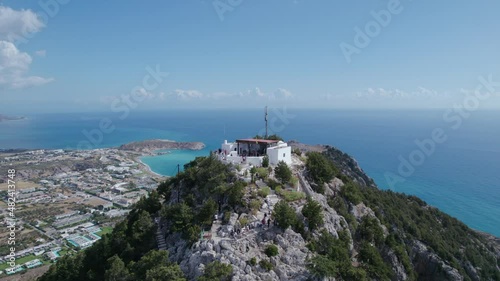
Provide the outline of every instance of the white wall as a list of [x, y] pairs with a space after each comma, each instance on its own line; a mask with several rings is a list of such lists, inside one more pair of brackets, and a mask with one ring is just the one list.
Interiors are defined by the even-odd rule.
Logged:
[[247, 163], [254, 166], [259, 167], [263, 166], [262, 165], [262, 163], [263, 157], [247, 157], [246, 159], [246, 163]]
[[225, 157], [221, 156], [219, 158], [220, 160], [224, 160], [230, 163], [237, 164], [249, 164], [257, 167], [261, 167], [262, 165], [262, 163], [263, 157], [248, 157], [244, 158], [246, 159], [243, 163], [243, 157], [239, 156], [229, 156]]
[[269, 161], [271, 165], [276, 165], [281, 161], [283, 161], [289, 165], [293, 164], [292, 163], [291, 154], [291, 147], [286, 146], [284, 147], [272, 147], [267, 149], [267, 154], [269, 158], [270, 161]]
[[231, 151], [233, 151], [237, 148], [237, 144], [235, 143], [229, 143], [226, 141], [221, 145], [222, 153], [224, 153], [224, 151], [227, 151], [228, 155]]

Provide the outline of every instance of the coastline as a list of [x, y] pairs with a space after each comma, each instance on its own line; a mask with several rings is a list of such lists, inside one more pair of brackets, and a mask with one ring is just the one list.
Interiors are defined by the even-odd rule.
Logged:
[[143, 162], [140, 158], [147, 155], [139, 155], [141, 156], [137, 156], [133, 157], [134, 161], [138, 162], [139, 163], [145, 167], [147, 171], [155, 176], [163, 178], [169, 178], [169, 176], [162, 175], [157, 173], [152, 170], [150, 166]]

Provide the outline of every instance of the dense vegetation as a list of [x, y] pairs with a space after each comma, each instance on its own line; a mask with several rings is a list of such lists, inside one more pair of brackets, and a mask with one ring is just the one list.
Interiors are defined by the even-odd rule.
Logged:
[[429, 206], [419, 198], [389, 191], [381, 191], [374, 189], [361, 188], [360, 192], [364, 202], [374, 210], [377, 217], [390, 231], [390, 235], [386, 239], [385, 244], [393, 249], [403, 260], [407, 260], [407, 267], [411, 266], [405, 254], [405, 248], [410, 246], [408, 242], [413, 239], [421, 241], [427, 245], [444, 260], [449, 262], [451, 266], [459, 270], [462, 276], [466, 276], [466, 280], [472, 280], [464, 268], [467, 262], [482, 269], [478, 273], [481, 280], [500, 280], [500, 273], [496, 267], [499, 261], [495, 257], [488, 253], [484, 247], [485, 239], [475, 232], [469, 229], [465, 224], [435, 208]]
[[[335, 175], [345, 182], [341, 188], [327, 197], [329, 205], [346, 220], [340, 222], [344, 229], [335, 233], [328, 232], [323, 226], [326, 222], [325, 207], [311, 198], [305, 198], [303, 193], [287, 190], [285, 186], [293, 177], [291, 170], [281, 164], [275, 169], [276, 181], [269, 177], [269, 172], [266, 168], [254, 169], [251, 176], [264, 179], [268, 186], [257, 190], [238, 179], [229, 166], [224, 164], [212, 157], [200, 157], [186, 165], [184, 171], [160, 185], [157, 192], [152, 192], [148, 198], [142, 198], [124, 221], [116, 225], [113, 233], [106, 235], [92, 247], [71, 257], [64, 257], [43, 276], [39, 281], [118, 280], [128, 281], [143, 280], [186, 280], [179, 266], [168, 259], [168, 252], [155, 250], [155, 229], [154, 218], [160, 218], [174, 237], [181, 237], [190, 244], [198, 240], [203, 230], [211, 227], [214, 214], [224, 213], [223, 223], [228, 223], [231, 213], [251, 213], [260, 208], [264, 199], [272, 190], [283, 198], [274, 207], [272, 217], [276, 226], [283, 230], [290, 227], [307, 241], [308, 248], [314, 253], [307, 262], [307, 268], [313, 277], [333, 277], [339, 280], [395, 280], [394, 260], [403, 266], [409, 280], [446, 280], [445, 272], [438, 270], [431, 277], [423, 269], [420, 258], [413, 249], [419, 240], [468, 280], [475, 280], [473, 273], [466, 269], [468, 264], [481, 270], [476, 271], [480, 280], [500, 280], [499, 259], [490, 253], [495, 252], [481, 235], [471, 230], [461, 222], [429, 206], [417, 197], [371, 188], [373, 182], [358, 168], [355, 161], [331, 147], [324, 153], [308, 153], [306, 165], [309, 177], [319, 186], [325, 186]], [[200, 281], [221, 280], [231, 280], [232, 266], [215, 261], [206, 265]], [[273, 270], [274, 266], [267, 258], [259, 261], [253, 258], [248, 261], [251, 266], [258, 266], [267, 271]], [[279, 258], [281, 251], [276, 245], [270, 244], [262, 251], [271, 259]], [[374, 215], [355, 216], [354, 207], [362, 203], [374, 211]], [[249, 221], [244, 217], [239, 218], [240, 225], [246, 225]], [[302, 210], [298, 213], [297, 206], [302, 206]], [[166, 204], [160, 204], [162, 198]]]
[[332, 162], [327, 159], [324, 155], [318, 152], [309, 152], [307, 155], [306, 167], [311, 178], [317, 185], [321, 185], [324, 183], [330, 182], [336, 174], [339, 174], [337, 169]]
[[[456, 219], [428, 205], [417, 197], [393, 192], [389, 190], [384, 191], [366, 186], [365, 183], [371, 184], [371, 180], [358, 175], [353, 179], [359, 179], [363, 181], [354, 182], [352, 177], [345, 178], [346, 183], [342, 188], [338, 196], [329, 199], [330, 205], [340, 214], [346, 218], [359, 252], [359, 257], [368, 276], [379, 279], [383, 276], [389, 278], [390, 266], [387, 260], [382, 259], [392, 250], [404, 266], [411, 280], [425, 278], [415, 271], [414, 263], [418, 263], [418, 257], [412, 261], [410, 255], [414, 241], [421, 241], [426, 245], [442, 259], [458, 270], [465, 280], [475, 280], [465, 269], [468, 263], [477, 268], [481, 268], [477, 275], [483, 280], [500, 280], [500, 273], [497, 267], [500, 261], [490, 253], [496, 251], [492, 248], [488, 249], [483, 245], [488, 245], [483, 237], [470, 229], [464, 224]], [[374, 211], [376, 218], [366, 217], [358, 223], [350, 212], [353, 206], [362, 202]], [[354, 174], [359, 170], [353, 161], [341, 160], [337, 149], [331, 148], [325, 153], [336, 166], [340, 166], [339, 161], [351, 167], [350, 174]], [[380, 225], [384, 225], [389, 233], [385, 238]], [[439, 279], [444, 277], [434, 276]]]
[[73, 256], [65, 256], [49, 269], [47, 273], [38, 280], [43, 281], [100, 281], [104, 280], [141, 281], [145, 280], [150, 281], [168, 280], [179, 281], [185, 280], [184, 275], [177, 264], [168, 261], [168, 251], [160, 251], [154, 250], [155, 246], [153, 215], [161, 209], [158, 192], [153, 191], [148, 198], [142, 198], [124, 221], [116, 225], [112, 233], [105, 235], [91, 247]]
[[[222, 163], [213, 157], [199, 157], [185, 166], [186, 169], [177, 176], [170, 179], [160, 185], [158, 189], [159, 193], [171, 204], [165, 204], [161, 210], [160, 214], [163, 219], [168, 222], [168, 228], [171, 233], [180, 233], [184, 239], [191, 243], [196, 242], [200, 236], [200, 232], [205, 229], [209, 229], [212, 224], [213, 218], [218, 211], [232, 211], [245, 209], [249, 207], [244, 204], [243, 199], [245, 183], [237, 180], [234, 174], [230, 171], [230, 167]], [[180, 202], [177, 202], [177, 196], [171, 196], [179, 193]], [[226, 215], [225, 219], [229, 219]]]
[[[178, 233], [187, 241], [192, 243], [198, 240], [203, 229], [211, 226], [213, 218], [219, 208], [228, 209], [243, 208], [242, 200], [245, 184], [236, 180], [234, 174], [230, 172], [229, 167], [211, 157], [199, 157], [185, 166], [185, 171], [161, 184], [157, 191], [151, 192], [148, 198], [142, 198], [124, 221], [116, 225], [112, 233], [105, 235], [91, 247], [73, 256], [67, 256], [58, 261], [39, 281], [87, 281], [98, 280], [113, 281], [117, 280], [124, 281], [154, 281], [167, 280], [180, 281], [186, 279], [179, 266], [169, 261], [167, 251], [160, 251], [154, 250], [156, 245], [154, 233], [156, 229], [153, 219], [158, 216], [168, 221], [169, 229], [172, 233]], [[200, 281], [219, 280], [231, 280], [232, 266], [216, 262], [206, 265], [204, 273], [199, 279]], [[161, 197], [171, 204], [160, 204], [160, 197]]]

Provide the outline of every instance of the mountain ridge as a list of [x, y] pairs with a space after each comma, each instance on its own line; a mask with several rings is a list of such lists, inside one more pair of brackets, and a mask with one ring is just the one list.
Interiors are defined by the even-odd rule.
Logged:
[[[283, 180], [281, 169], [249, 168], [225, 165], [211, 157], [201, 157], [186, 165], [185, 171], [161, 184], [147, 199], [143, 198], [125, 221], [117, 226], [113, 233], [82, 254], [63, 260], [53, 267], [39, 281], [90, 280], [500, 280], [500, 252], [497, 238], [475, 232], [459, 221], [428, 205], [417, 197], [377, 189], [375, 184], [362, 170], [354, 159], [341, 151], [330, 146], [309, 146], [291, 142], [295, 155], [290, 178]], [[151, 255], [161, 256], [159, 263], [144, 265]], [[72, 273], [65, 271], [72, 262]], [[68, 274], [67, 279], [53, 279], [61, 276]], [[157, 250], [159, 244], [167, 251]], [[165, 201], [160, 204], [160, 195]], [[123, 279], [110, 279], [117, 276]]]

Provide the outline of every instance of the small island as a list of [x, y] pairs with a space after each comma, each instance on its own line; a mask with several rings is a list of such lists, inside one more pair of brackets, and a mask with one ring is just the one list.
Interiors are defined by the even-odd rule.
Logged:
[[155, 139], [153, 140], [149, 140], [134, 142], [122, 145], [118, 148], [119, 150], [139, 152], [142, 154], [156, 155], [155, 151], [164, 150], [200, 150], [205, 148], [205, 144], [201, 142], [178, 142], [170, 140]]
[[1, 114], [0, 115], [0, 122], [5, 121], [10, 121], [23, 120], [27, 118], [23, 116], [9, 116]]

